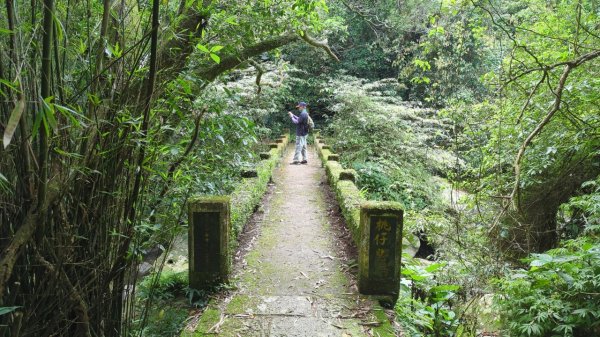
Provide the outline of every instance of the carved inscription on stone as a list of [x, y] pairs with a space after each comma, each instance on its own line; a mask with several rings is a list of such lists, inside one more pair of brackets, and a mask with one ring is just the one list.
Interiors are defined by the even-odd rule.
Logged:
[[382, 216], [370, 216], [369, 259], [369, 273], [371, 278], [375, 279], [379, 282], [394, 281], [395, 277], [394, 272], [394, 266], [396, 255], [396, 229], [398, 221], [396, 217]]
[[194, 236], [194, 270], [200, 272], [219, 272], [220, 268], [220, 231], [219, 212], [193, 212]]

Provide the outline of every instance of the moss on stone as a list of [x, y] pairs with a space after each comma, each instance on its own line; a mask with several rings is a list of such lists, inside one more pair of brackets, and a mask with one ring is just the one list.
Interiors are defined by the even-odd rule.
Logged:
[[360, 223], [360, 204], [366, 201], [361, 195], [353, 180], [340, 179], [341, 172], [346, 172], [346, 176], [354, 174], [353, 170], [345, 170], [338, 161], [328, 161], [329, 157], [333, 156], [337, 156], [323, 145], [317, 147], [320, 158], [326, 169], [328, 180], [335, 192], [337, 200], [339, 204], [347, 226], [352, 234], [354, 242], [358, 245], [360, 237], [360, 233], [359, 229]]
[[[260, 156], [266, 159], [257, 163], [255, 169], [248, 172], [252, 177], [246, 178], [239, 181], [230, 195], [226, 196], [195, 196], [189, 199], [189, 203], [193, 208], [195, 203], [221, 203], [229, 205], [230, 209], [230, 222], [229, 251], [234, 252], [237, 246], [237, 239], [244, 225], [253, 213], [266, 191], [274, 169], [279, 161], [282, 154], [285, 148], [285, 144], [278, 144], [280, 145], [272, 149], [265, 155]], [[227, 265], [231, 265], [231, 256], [228, 257]]]
[[[221, 313], [219, 309], [212, 307], [208, 307], [203, 313], [194, 332], [191, 336], [197, 337], [204, 336], [208, 336], [207, 332], [216, 324], [220, 321], [220, 317]], [[185, 334], [181, 336], [186, 336]], [[186, 335], [189, 336], [191, 335]]]
[[402, 211], [404, 206], [400, 203], [391, 201], [369, 201], [362, 202], [361, 207], [364, 208], [372, 210], [391, 211]]
[[193, 196], [188, 199], [188, 204], [196, 203], [200, 202], [201, 203], [228, 203], [230, 200], [229, 196], [218, 196], [204, 195], [201, 195], [197, 196]]
[[320, 158], [324, 163], [328, 160], [325, 159], [332, 153], [331, 151], [327, 149], [323, 149], [321, 148], [319, 152], [320, 154]]
[[339, 179], [340, 174], [343, 170], [343, 168], [339, 162], [335, 161], [325, 161], [325, 167], [328, 180], [333, 187], [337, 183]]
[[357, 175], [356, 171], [352, 169], [343, 169], [339, 174], [339, 180], [348, 180], [354, 182], [352, 183], [356, 183], [356, 179]]
[[392, 337], [396, 336], [394, 329], [390, 323], [388, 318], [383, 309], [379, 307], [375, 307], [372, 311], [378, 322], [381, 322], [381, 325], [372, 328], [372, 336], [388, 337]]
[[241, 171], [240, 174], [242, 178], [254, 178], [258, 176], [257, 171], [254, 169], [245, 169]]
[[247, 295], [237, 294], [239, 295], [235, 295], [227, 305], [225, 311], [226, 314], [234, 314], [232, 315], [239, 314], [247, 313], [252, 310], [258, 305], [258, 299], [255, 297], [251, 297]]
[[355, 184], [349, 181], [338, 181], [338, 182], [335, 188], [337, 198], [348, 228], [351, 231], [354, 242], [358, 245], [360, 237], [360, 205], [364, 200]]

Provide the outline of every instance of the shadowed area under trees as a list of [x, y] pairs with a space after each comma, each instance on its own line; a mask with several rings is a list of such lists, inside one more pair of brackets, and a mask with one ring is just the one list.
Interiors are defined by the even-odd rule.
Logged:
[[[200, 314], [208, 297], [179, 283], [186, 277], [162, 272], [161, 257], [154, 264], [155, 252], [172, 250], [176, 238], [186, 231], [185, 201], [191, 196], [230, 194], [243, 171], [254, 166], [270, 142], [291, 126], [286, 114], [298, 101], [307, 101], [312, 118], [345, 169], [353, 169], [362, 198], [402, 203], [405, 214], [401, 292], [391, 318], [405, 336], [591, 336], [600, 334], [599, 278], [600, 262], [600, 75], [600, 2], [596, 0], [561, 1], [447, 0], [311, 0], [257, 1], [4, 0], [0, 12], [0, 130], [4, 138], [0, 154], [0, 336], [144, 336], [177, 335], [188, 310]], [[179, 297], [183, 310], [162, 312], [174, 297]], [[427, 241], [427, 256], [413, 257]]]

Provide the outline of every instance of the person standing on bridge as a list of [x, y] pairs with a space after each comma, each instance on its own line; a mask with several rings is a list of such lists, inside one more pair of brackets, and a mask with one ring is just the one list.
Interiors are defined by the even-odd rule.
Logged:
[[296, 124], [296, 143], [295, 152], [292, 164], [307, 164], [307, 137], [309, 130], [308, 122], [309, 116], [306, 108], [307, 104], [304, 102], [299, 102], [296, 107], [300, 112], [299, 116], [294, 115], [292, 112], [288, 111], [288, 113], [293, 123]]

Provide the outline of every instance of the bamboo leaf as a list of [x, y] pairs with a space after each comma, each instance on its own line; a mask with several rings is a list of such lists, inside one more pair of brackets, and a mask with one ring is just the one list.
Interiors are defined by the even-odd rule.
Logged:
[[43, 100], [43, 122], [45, 130], [47, 135], [50, 135], [50, 131], [57, 129], [57, 122], [55, 118], [55, 113], [54, 104], [51, 103], [54, 97], [50, 96]]
[[43, 118], [43, 113], [39, 112], [35, 114], [34, 125], [33, 123], [32, 134], [32, 135], [34, 139], [37, 135]]
[[6, 149], [10, 143], [13, 137], [15, 131], [17, 127], [25, 107], [25, 99], [22, 95], [21, 98], [16, 104], [12, 112], [7, 125], [4, 132], [3, 140], [4, 148]]
[[21, 307], [17, 306], [13, 306], [11, 307], [0, 307], [0, 316], [7, 314]]
[[57, 34], [56, 38], [58, 41], [62, 41], [64, 36], [64, 27], [62, 23], [55, 14], [54, 16], [53, 14], [52, 18], [54, 22], [56, 28], [56, 32]]
[[86, 117], [80, 113], [70, 108], [56, 104], [54, 104], [54, 108], [58, 110], [64, 116], [70, 120], [72, 124], [79, 127], [80, 126], [86, 126], [86, 124], [79, 120], [84, 120], [91, 121]]
[[[11, 82], [4, 79], [0, 78], [0, 84], [1, 84], [13, 90], [14, 91], [19, 92], [19, 91], [15, 85], [15, 84]], [[6, 93], [2, 90], [1, 89], [2, 87], [0, 86], [0, 94], [6, 98], [7, 97]]]
[[0, 173], [0, 191], [3, 191], [7, 193], [11, 193], [11, 186], [8, 180], [4, 175]]

